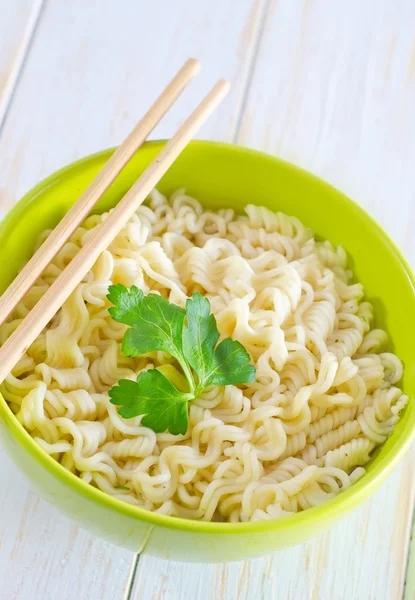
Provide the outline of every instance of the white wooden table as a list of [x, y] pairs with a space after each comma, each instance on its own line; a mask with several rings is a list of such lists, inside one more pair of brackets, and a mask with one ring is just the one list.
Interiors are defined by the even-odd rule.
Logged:
[[[32, 185], [62, 165], [94, 151], [115, 145], [122, 139], [184, 59], [191, 55], [201, 58], [204, 70], [152, 137], [169, 137], [182, 117], [219, 75], [232, 80], [232, 93], [201, 131], [200, 137], [233, 142], [265, 150], [307, 168], [336, 185], [371, 212], [415, 265], [415, 0], [134, 0], [0, 0], [0, 210], [7, 211]], [[130, 599], [193, 600], [211, 599], [388, 600], [415, 598], [415, 553], [409, 553], [415, 485], [414, 450], [374, 497], [326, 534], [302, 546], [253, 561], [213, 565], [186, 565], [137, 556], [95, 538], [64, 518], [36, 496], [3, 452], [0, 457], [0, 600]]]

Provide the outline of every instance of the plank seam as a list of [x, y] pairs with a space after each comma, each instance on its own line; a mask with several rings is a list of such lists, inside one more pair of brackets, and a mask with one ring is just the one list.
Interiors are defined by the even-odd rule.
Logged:
[[133, 558], [132, 562], [123, 597], [123, 600], [132, 600], [132, 596], [136, 575], [141, 554], [136, 553]]
[[[411, 576], [410, 569], [415, 563], [415, 530], [414, 532], [415, 524], [415, 505], [414, 503], [415, 499], [413, 496], [412, 501], [412, 515], [409, 538], [407, 544], [407, 552], [405, 570], [404, 582], [402, 594], [402, 600], [413, 600], [414, 594], [414, 581], [412, 581], [413, 577]], [[411, 582], [408, 581], [410, 577], [411, 577]], [[409, 587], [409, 583], [411, 583], [411, 588]]]
[[260, 16], [256, 34], [256, 38], [253, 45], [253, 49], [248, 68], [246, 80], [242, 90], [241, 101], [237, 112], [237, 116], [234, 134], [232, 137], [232, 143], [236, 143], [239, 136], [250, 90], [251, 84], [258, 60], [261, 43], [265, 29], [266, 19], [268, 15], [271, 3], [271, 0], [264, 0]]
[[2, 99], [0, 99], [0, 135], [4, 126], [16, 90], [19, 82], [37, 30], [43, 8], [46, 4], [46, 0], [35, 0], [29, 19], [24, 32], [22, 42], [19, 48], [12, 67], [10, 76], [4, 90]]

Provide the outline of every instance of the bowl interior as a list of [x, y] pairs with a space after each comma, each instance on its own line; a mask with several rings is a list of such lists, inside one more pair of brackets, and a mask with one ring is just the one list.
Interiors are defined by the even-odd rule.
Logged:
[[[390, 347], [403, 361], [405, 366], [403, 389], [410, 397], [415, 395], [415, 364], [411, 332], [415, 332], [415, 303], [414, 278], [405, 260], [390, 239], [364, 211], [340, 192], [323, 181], [292, 165], [264, 154], [229, 145], [197, 141], [191, 143], [157, 186], [160, 191], [167, 194], [179, 188], [186, 188], [187, 193], [196, 197], [207, 207], [215, 209], [229, 207], [242, 211], [244, 206], [249, 203], [266, 206], [275, 211], [281, 211], [298, 218], [319, 236], [345, 247], [357, 279], [364, 284], [367, 299], [375, 306], [375, 325], [386, 329], [392, 339]], [[53, 227], [84, 190], [108, 158], [112, 151], [106, 151], [77, 162], [56, 173], [30, 191], [7, 216], [0, 227], [0, 293], [4, 290], [30, 256], [39, 233], [46, 228]], [[380, 449], [368, 468], [367, 474], [348, 491], [327, 503], [335, 509], [354, 495], [354, 503], [368, 495], [373, 484], [388, 473], [408, 447], [414, 435], [415, 425], [415, 410], [410, 402], [392, 435]], [[115, 205], [158, 152], [164, 142], [146, 143], [100, 201], [94, 212], [102, 212]], [[320, 506], [305, 512], [318, 516]], [[1, 401], [0, 416], [9, 409]]]

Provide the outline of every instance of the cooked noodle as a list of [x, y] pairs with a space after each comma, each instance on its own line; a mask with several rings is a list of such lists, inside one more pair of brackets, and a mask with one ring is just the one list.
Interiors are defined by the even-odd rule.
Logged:
[[[91, 271], [2, 384], [0, 390], [19, 420], [41, 447], [74, 474], [111, 495], [145, 509], [186, 518], [237, 522], [273, 518], [317, 505], [347, 489], [361, 475], [373, 449], [385, 441], [393, 429], [408, 399], [395, 385], [403, 375], [399, 358], [385, 351], [387, 336], [382, 330], [370, 329], [374, 311], [363, 298], [363, 285], [352, 282], [343, 248], [315, 240], [312, 233], [297, 219], [250, 204], [242, 217], [227, 209], [210, 213], [181, 190], [167, 200], [156, 190], [98, 260]], [[176, 369], [175, 360], [160, 351], [130, 359], [121, 354], [121, 342], [126, 327], [108, 316], [108, 286], [113, 283], [133, 284], [148, 292], [160, 293], [182, 307], [195, 290], [209, 298], [221, 335], [239, 340], [251, 355], [258, 377], [252, 384], [208, 388], [189, 408], [189, 427], [186, 435], [157, 434], [140, 424], [141, 417], [124, 420], [109, 401], [107, 390], [122, 378], [135, 379], [140, 371], [167, 364]], [[0, 330], [0, 344], [5, 340], [105, 217], [91, 216], [63, 248], [16, 310], [13, 319]]]

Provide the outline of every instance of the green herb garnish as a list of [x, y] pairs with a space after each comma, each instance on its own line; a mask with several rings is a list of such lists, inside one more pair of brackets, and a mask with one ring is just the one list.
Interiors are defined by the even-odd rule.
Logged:
[[108, 310], [116, 321], [129, 325], [122, 342], [122, 351], [127, 356], [135, 356], [154, 351], [165, 351], [177, 360], [187, 380], [188, 388], [186, 392], [178, 390], [160, 370], [154, 369], [140, 373], [136, 381], [121, 380], [109, 392], [111, 402], [119, 407], [119, 414], [126, 419], [143, 414], [142, 424], [156, 432], [168, 431], [173, 434], [185, 434], [188, 426], [188, 403], [196, 399], [206, 387], [213, 384], [224, 385], [252, 382], [255, 378], [255, 367], [249, 363], [250, 358], [244, 346], [228, 337], [217, 345], [220, 336], [215, 318], [210, 312], [210, 301], [196, 292], [187, 302], [185, 310], [156, 294], [146, 295], [134, 285], [129, 291], [123, 284], [110, 286], [108, 298], [114, 306]]
[[117, 486], [115, 489], [123, 491], [131, 491], [129, 487], [125, 486]]

